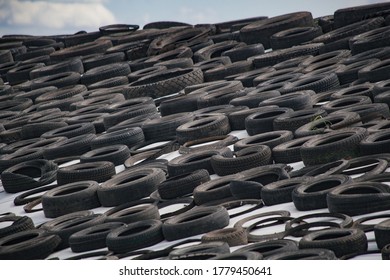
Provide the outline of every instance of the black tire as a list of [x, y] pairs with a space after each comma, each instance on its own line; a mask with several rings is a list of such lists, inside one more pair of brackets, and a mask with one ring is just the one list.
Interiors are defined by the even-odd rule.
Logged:
[[159, 210], [160, 211], [165, 208], [174, 205], [181, 205], [182, 207], [177, 210], [173, 211], [170, 211], [161, 215], [161, 220], [164, 221], [172, 217], [176, 216], [189, 210], [195, 207], [195, 203], [191, 197], [184, 197], [182, 198], [177, 198], [179, 199], [161, 201], [161, 200], [153, 198], [156, 203], [157, 201], [157, 206]]
[[47, 139], [57, 137], [63, 137], [72, 138], [77, 136], [81, 136], [87, 134], [95, 134], [96, 132], [94, 125], [91, 123], [79, 123], [81, 124], [68, 125], [70, 126], [63, 127], [48, 131], [41, 135], [42, 138], [46, 138]]
[[0, 131], [0, 139], [1, 143], [8, 144], [10, 144], [14, 142], [22, 140], [21, 132], [21, 128], [19, 127], [15, 128], [14, 128], [2, 131], [1, 133]]
[[98, 162], [80, 163], [69, 166], [60, 168], [57, 173], [57, 184], [62, 185], [76, 182], [83, 181], [93, 180], [99, 183], [105, 182], [105, 181], [109, 180], [112, 176], [116, 174], [115, 166], [112, 162], [106, 161], [96, 161]]
[[[298, 66], [297, 67], [291, 68], [283, 68], [278, 70], [274, 70], [274, 69], [266, 71], [260, 75], [259, 75], [253, 79], [253, 85], [261, 89], [265, 86], [269, 86], [278, 85], [282, 82], [286, 83], [288, 82], [295, 81], [299, 79], [299, 77], [303, 76], [303, 73], [300, 73], [302, 69]], [[269, 67], [266, 67], [265, 69], [269, 69]], [[264, 68], [260, 68], [260, 69], [264, 69]]]
[[270, 37], [274, 34], [278, 32], [289, 28], [305, 26], [313, 26], [314, 22], [311, 13], [307, 12], [297, 12], [295, 13], [287, 14], [273, 17], [249, 24], [243, 27], [240, 31], [240, 40], [248, 44], [260, 43], [263, 44], [265, 49], [270, 48]]
[[299, 186], [304, 185], [311, 182], [312, 178], [308, 177], [298, 177], [294, 178], [286, 179], [271, 183], [266, 185], [261, 188], [261, 197], [265, 205], [269, 206], [274, 205], [290, 202], [292, 202], [292, 193], [295, 188]]
[[298, 69], [296, 70], [300, 69], [299, 64], [303, 61], [309, 58], [311, 58], [314, 56], [312, 55], [303, 55], [301, 56], [292, 58], [276, 64], [271, 67], [275, 68], [277, 70], [289, 69], [290, 68], [292, 70], [297, 67]]
[[220, 255], [210, 259], [211, 260], [259, 260], [263, 259], [263, 257], [260, 253], [254, 252], [232, 252], [234, 253], [222, 254]]
[[386, 153], [390, 152], [389, 145], [389, 137], [390, 131], [388, 130], [382, 130], [384, 131], [379, 131], [372, 134], [367, 137], [360, 142], [360, 149], [362, 154], [365, 155], [369, 155], [382, 153]]
[[[35, 188], [29, 191], [23, 193], [15, 197], [14, 201], [14, 205], [17, 206], [21, 206], [39, 199], [42, 197], [43, 193], [56, 187], [58, 186], [56, 184], [52, 184], [54, 185], [51, 185]], [[31, 196], [35, 194], [39, 194], [36, 196]]]
[[25, 109], [29, 108], [32, 104], [32, 100], [27, 98], [19, 98], [21, 99], [2, 100], [2, 102], [0, 105], [0, 109], [3, 111], [22, 111]]
[[32, 70], [41, 68], [45, 66], [43, 63], [33, 63], [29, 64], [26, 64], [17, 66], [9, 70], [6, 74], [7, 81], [8, 81], [10, 85], [14, 85], [30, 80], [30, 76], [29, 74]]
[[[336, 174], [353, 175], [351, 174], [342, 172], [345, 170], [350, 168], [353, 169], [355, 168], [350, 165], [350, 161], [354, 159], [350, 160], [340, 159], [342, 160], [339, 160], [320, 165], [317, 167], [313, 167], [313, 169], [307, 172], [306, 172], [304, 176], [319, 177], [327, 177], [327, 176]], [[357, 173], [361, 173], [359, 171], [358, 169]], [[354, 158], [357, 159], [359, 158]]]
[[272, 105], [276, 105], [280, 107], [285, 107], [293, 109], [295, 111], [306, 109], [308, 109], [312, 107], [311, 96], [316, 93], [312, 91], [306, 90], [308, 91], [299, 91], [286, 94], [282, 96], [276, 97], [271, 98], [260, 102], [259, 107]]
[[0, 153], [3, 154], [7, 154], [14, 153], [14, 152], [26, 149], [37, 148], [41, 148], [45, 149], [49, 145], [63, 141], [67, 139], [66, 137], [58, 137], [54, 138], [47, 139], [39, 138], [35, 138], [23, 140], [7, 145], [0, 149]]
[[227, 116], [232, 113], [235, 112], [245, 109], [247, 109], [247, 107], [243, 106], [235, 106], [227, 104], [220, 104], [222, 105], [218, 105], [202, 108], [195, 111], [193, 113], [197, 118], [198, 119], [202, 119], [200, 118], [215, 116], [215, 114], [221, 114]]
[[[57, 87], [51, 86], [48, 87], [40, 88], [36, 90], [32, 90], [27, 92], [20, 92], [14, 97], [16, 98], [18, 97], [31, 99], [34, 103], [35, 105], [35, 99], [40, 96], [40, 95], [45, 93], [48, 92], [57, 90]], [[1, 89], [0, 91], [1, 93]]]
[[197, 102], [198, 98], [203, 95], [205, 95], [205, 93], [201, 92], [203, 93], [195, 94], [190, 94], [180, 95], [174, 98], [162, 101], [160, 104], [159, 108], [161, 115], [161, 116], [165, 116], [186, 112], [192, 112], [198, 109]]
[[254, 168], [240, 172], [238, 176], [241, 176], [240, 180], [253, 181], [257, 182], [263, 185], [265, 185], [281, 180], [289, 178], [289, 175], [286, 170], [286, 165], [282, 164], [275, 164], [271, 165], [263, 166], [255, 168]]
[[[247, 226], [243, 226], [250, 221], [255, 220], [256, 220], [259, 218], [271, 216], [271, 217], [276, 216], [275, 218], [282, 218], [280, 219], [286, 218], [286, 219], [290, 218], [290, 212], [286, 211], [268, 211], [270, 212], [265, 212], [257, 214], [252, 215], [244, 218], [236, 222], [234, 225], [235, 228], [247, 228], [253, 225], [255, 225], [254, 224]], [[261, 222], [262, 222], [266, 220], [262, 220]]]
[[12, 224], [1, 228], [0, 231], [0, 238], [3, 238], [10, 235], [20, 232], [28, 230], [35, 229], [35, 227], [32, 219], [26, 216], [5, 215], [0, 217], [0, 223], [5, 222], [7, 225], [7, 223], [12, 222]]
[[180, 214], [165, 221], [162, 228], [164, 236], [166, 240], [171, 241], [180, 239], [204, 233], [214, 230], [223, 228], [229, 224], [229, 215], [227, 211], [224, 207], [220, 206], [209, 206], [207, 207], [197, 207], [186, 212], [182, 214]]
[[104, 213], [107, 217], [105, 222], [121, 222], [127, 224], [133, 223], [139, 221], [152, 219], [159, 220], [160, 218], [159, 210], [154, 200], [150, 199], [143, 199], [132, 202], [128, 202], [112, 208]]
[[355, 112], [359, 114], [361, 120], [364, 124], [372, 120], [385, 119], [389, 118], [390, 116], [389, 106], [387, 104], [383, 103], [374, 103], [372, 104], [366, 104], [351, 106], [351, 107], [347, 109], [343, 109], [342, 111], [351, 112]]
[[320, 48], [324, 45], [321, 43], [313, 43], [304, 45], [294, 46], [290, 48], [277, 50], [260, 55], [250, 58], [253, 63], [255, 68], [257, 69], [268, 66], [272, 66], [279, 63], [298, 57], [309, 55], [318, 55]]
[[99, 135], [91, 141], [91, 146], [93, 150], [99, 148], [118, 144], [122, 144], [127, 146], [130, 148], [135, 145], [141, 143], [145, 140], [143, 132], [141, 128], [137, 127], [122, 129], [120, 130]]
[[310, 139], [313, 138], [310, 136], [305, 136], [307, 137], [302, 137], [285, 142], [276, 146], [272, 149], [272, 155], [275, 163], [291, 163], [298, 162], [302, 161], [302, 159], [300, 151], [302, 145]]
[[332, 190], [339, 186], [347, 184], [352, 182], [352, 180], [349, 176], [343, 175], [332, 175], [325, 178], [321, 177], [315, 178], [307, 183], [296, 187], [292, 192], [292, 200], [296, 209], [300, 211], [305, 211], [326, 208], [328, 207], [327, 202], [327, 194]]
[[389, 120], [382, 120], [380, 121], [374, 125], [368, 128], [369, 133], [372, 134], [380, 131], [384, 131], [390, 128], [390, 124]]
[[[384, 47], [380, 48], [376, 48], [357, 54], [345, 59], [342, 64], [349, 65], [355, 63], [357, 63], [364, 60], [378, 59], [379, 61], [381, 60], [385, 60], [389, 58], [390, 58], [390, 48], [388, 47]], [[360, 68], [362, 68], [366, 65], [364, 65]]]
[[[103, 105], [113, 104], [126, 101], [122, 93], [114, 93], [110, 94], [106, 93], [103, 95], [92, 96], [92, 94], [88, 96], [88, 99], [78, 102], [71, 104], [70, 109], [74, 111], [87, 107]], [[81, 118], [83, 115], [79, 115], [73, 112], [72, 112], [72, 116], [70, 116], [74, 118], [77, 117]]]
[[58, 166], [54, 162], [41, 159], [37, 159], [19, 163], [5, 170], [1, 174], [1, 179], [4, 190], [8, 193], [15, 193], [24, 191], [36, 188], [45, 185], [52, 183], [56, 180], [56, 175], [58, 170]]
[[[340, 84], [341, 85], [345, 85], [353, 82], [357, 80], [358, 80], [358, 74], [359, 70], [366, 66], [379, 62], [381, 60], [374, 58], [369, 58], [365, 59], [363, 58], [362, 60], [358, 60], [345, 66], [345, 68], [341, 69], [340, 69], [335, 72], [338, 77]], [[354, 59], [355, 56], [350, 57]], [[343, 63], [345, 63], [346, 64], [344, 60]]]
[[290, 252], [294, 252], [298, 251], [298, 243], [293, 240], [283, 239], [281, 240], [272, 240], [261, 242], [257, 242], [243, 247], [233, 252], [235, 253], [248, 252], [257, 252], [263, 255], [264, 258], [270, 257], [277, 254], [286, 252], [286, 253]]
[[106, 247], [106, 238], [109, 233], [113, 230], [125, 225], [124, 223], [116, 222], [105, 222], [105, 223], [93, 226], [82, 230], [72, 234], [69, 238], [69, 244], [72, 252], [81, 252], [90, 251]]
[[176, 130], [179, 126], [184, 124], [193, 120], [194, 116], [190, 113], [177, 113], [179, 114], [174, 114], [164, 117], [158, 119], [154, 119], [145, 121], [141, 127], [144, 133], [146, 140], [152, 140], [158, 138], [168, 138], [176, 136]]
[[388, 25], [383, 27], [377, 28], [357, 35], [351, 38], [349, 43], [351, 51], [354, 55], [360, 53], [370, 50], [374, 48], [386, 47], [389, 45], [388, 42], [389, 37], [388, 33], [389, 29]]
[[316, 136], [303, 144], [301, 150], [301, 156], [305, 165], [312, 165], [321, 164], [345, 158], [352, 158], [360, 156], [360, 151], [359, 144], [368, 134], [366, 129], [360, 128], [350, 128], [328, 133], [323, 135]]
[[[49, 159], [49, 160], [72, 156], [79, 156], [91, 150], [90, 143], [97, 136], [94, 134], [85, 134], [79, 136], [68, 139], [64, 137], [59, 137], [51, 138], [43, 140], [40, 144], [45, 146], [43, 149], [43, 154], [44, 158]], [[39, 143], [37, 141], [37, 146]]]
[[181, 58], [177, 58], [164, 61], [160, 62], [155, 64], [154, 67], [158, 67], [162, 66], [166, 68], [164, 69], [183, 68], [188, 68], [193, 67], [193, 62], [192, 58], [183, 57]]
[[75, 72], [62, 72], [62, 73], [50, 75], [35, 79], [31, 81], [31, 89], [34, 90], [50, 86], [54, 86], [58, 88], [61, 88], [69, 86], [73, 86], [79, 83], [81, 76], [79, 73]]
[[25, 139], [39, 138], [41, 135], [47, 132], [55, 129], [64, 127], [69, 125], [65, 122], [44, 122], [40, 123], [33, 123], [27, 124], [22, 126], [21, 133], [22, 138]]
[[223, 228], [225, 229], [220, 229], [208, 232], [202, 236], [202, 242], [210, 242], [219, 241], [226, 242], [230, 247], [248, 244], [248, 239], [247, 234], [245, 229], [241, 228]]
[[37, 229], [33, 229], [16, 233], [3, 238], [0, 241], [0, 259], [5, 260], [25, 260], [44, 259], [54, 252], [54, 251], [60, 243], [61, 238], [57, 235], [48, 234], [43, 230]]
[[193, 172], [200, 169], [204, 169], [208, 171], [209, 174], [214, 174], [214, 171], [211, 165], [210, 159], [214, 155], [220, 154], [226, 157], [233, 157], [232, 151], [228, 147], [218, 150], [208, 150], [191, 153], [186, 155], [182, 155], [173, 159], [168, 162], [168, 172], [171, 177]]
[[272, 162], [271, 155], [272, 155], [271, 150], [268, 146], [264, 145], [255, 145], [257, 146], [249, 147], [245, 148], [235, 153], [236, 157], [224, 157], [220, 155], [215, 155], [211, 157], [210, 162], [214, 170], [217, 175], [222, 176], [233, 174], [249, 169], [256, 167], [270, 164]]
[[[312, 214], [304, 215], [293, 219], [287, 222], [285, 228], [289, 235], [296, 237], [302, 237], [307, 234], [311, 233], [315, 231], [311, 231], [306, 228], [310, 223], [305, 221], [309, 219], [316, 219], [319, 223], [323, 222], [327, 223], [327, 220], [331, 219], [332, 220], [329, 225], [333, 224], [338, 226], [340, 228], [349, 228], [353, 226], [353, 219], [349, 216], [343, 214], [337, 213], [314, 213]], [[340, 220], [340, 222], [332, 222], [336, 219]], [[312, 222], [314, 228], [317, 222]], [[297, 224], [296, 227], [292, 225]], [[301, 225], [304, 228], [300, 228]]]
[[388, 219], [381, 222], [374, 226], [374, 230], [375, 238], [376, 243], [379, 249], [383, 249], [387, 244], [390, 244], [389, 235], [389, 219]]
[[26, 161], [38, 159], [42, 159], [43, 158], [43, 154], [42, 149], [38, 148], [32, 148], [30, 149], [23, 149], [15, 152], [11, 154], [8, 154], [0, 155], [0, 173], [1, 173], [5, 170], [15, 165]]
[[296, 129], [294, 133], [297, 138], [301, 137], [318, 135], [322, 134], [343, 128], [347, 128], [355, 124], [360, 124], [361, 120], [359, 115], [355, 112], [349, 112], [342, 111], [338, 112], [334, 112], [324, 117], [320, 117]]
[[170, 177], [165, 181], [161, 183], [158, 187], [158, 191], [162, 199], [172, 199], [187, 195], [192, 194], [195, 188], [203, 183], [210, 181], [210, 177], [208, 172], [204, 169], [200, 169], [191, 173], [181, 175], [174, 177]]
[[250, 181], [232, 180], [230, 183], [230, 190], [232, 194], [233, 197], [237, 199], [260, 199], [261, 197], [261, 190], [263, 186], [263, 185], [257, 182]]
[[257, 104], [256, 107], [257, 108], [245, 109], [230, 113], [228, 116], [230, 125], [232, 131], [239, 130], [245, 130], [245, 119], [250, 115], [259, 111], [262, 111], [262, 109], [257, 107]]
[[291, 131], [285, 130], [280, 130], [278, 131], [274, 131], [262, 133], [247, 137], [243, 139], [236, 142], [233, 147], [234, 147], [234, 151], [239, 151], [245, 148], [256, 146], [266, 145], [267, 146], [271, 149], [272, 149], [276, 146], [293, 139], [293, 135]]
[[366, 82], [368, 81], [373, 83], [374, 82], [378, 82], [380, 81], [389, 79], [390, 77], [388, 73], [389, 67], [390, 59], [387, 59], [367, 66], [363, 68], [358, 71], [358, 77], [362, 82]]
[[[352, 36], [366, 32], [370, 30], [375, 29], [384, 25], [384, 19], [381, 17], [374, 18], [365, 20], [361, 20], [357, 22], [351, 23], [342, 27], [335, 25], [335, 29], [329, 32], [315, 38], [312, 42], [328, 44], [334, 42], [351, 37]], [[335, 20], [337, 24], [337, 17], [336, 15]]]
[[[238, 141], [238, 138], [234, 136], [230, 135], [225, 135], [223, 136], [209, 137], [187, 142], [182, 145], [179, 149], [179, 153], [182, 154], [189, 154], [195, 152], [203, 151], [208, 150], [215, 150], [222, 149], [230, 145], [232, 145]], [[199, 145], [201, 144], [206, 144], [197, 147], [193, 147]]]
[[336, 260], [338, 259], [332, 250], [325, 249], [319, 248], [311, 248], [309, 249], [301, 249], [296, 251], [286, 252], [275, 254], [264, 259], [269, 260]]
[[158, 154], [160, 152], [155, 150], [151, 150], [146, 152], [145, 152], [134, 155], [127, 159], [124, 164], [127, 169], [130, 170], [134, 170], [144, 168], [155, 168], [162, 169], [166, 175], [167, 173], [168, 175], [167, 166], [168, 160], [164, 159], [155, 159], [154, 155]]
[[225, 56], [229, 57], [232, 62], [234, 63], [234, 62], [246, 60], [250, 57], [262, 54], [264, 53], [264, 46], [261, 44], [251, 44], [253, 45], [242, 46], [238, 47], [238, 46], [232, 49], [222, 52], [221, 56]]
[[88, 85], [88, 90], [95, 90], [105, 88], [114, 88], [123, 86], [128, 84], [129, 82], [127, 77], [125, 76], [116, 76], [114, 77], [108, 78], [103, 80], [99, 80], [99, 81]]
[[[124, 109], [118, 111], [115, 109], [116, 111], [111, 113], [109, 116], [103, 118], [103, 122], [106, 129], [108, 130], [109, 128], [129, 119], [137, 117], [144, 116], [157, 113], [156, 105], [152, 104], [145, 104], [143, 105], [142, 104], [138, 105], [130, 106], [130, 108]], [[109, 107], [109, 108], [113, 106], [114, 104]]]
[[[337, 50], [335, 51], [326, 53], [310, 58], [305, 59], [300, 65], [302, 67], [306, 68], [319, 63], [324, 63], [322, 62], [329, 63], [324, 65], [335, 64], [336, 64], [341, 61], [345, 58], [349, 57], [352, 53], [348, 50]], [[308, 71], [304, 73], [309, 73], [312, 71]], [[314, 70], [316, 69], [312, 69], [310, 70]]]
[[[387, 163], [389, 159], [387, 153], [376, 154], [355, 158], [348, 161], [349, 164], [347, 168], [341, 171], [341, 174], [349, 175], [354, 177], [354, 182], [364, 181], [368, 181], [377, 176], [383, 175], [384, 176], [386, 175]], [[359, 175], [361, 176], [354, 176]]]
[[314, 232], [304, 236], [299, 242], [299, 249], [322, 248], [332, 250], [338, 258], [353, 253], [363, 252], [367, 250], [367, 238], [363, 231], [358, 229], [328, 229], [320, 231]]
[[275, 130], [289, 130], [293, 132], [300, 127], [314, 120], [319, 117], [326, 117], [327, 113], [324, 109], [318, 108], [314, 108], [312, 109], [305, 109], [287, 113], [276, 118], [273, 124]]
[[73, 59], [51, 65], [50, 65], [40, 68], [32, 70], [29, 74], [30, 79], [34, 79], [46, 76], [47, 75], [51, 75], [60, 73], [65, 72], [76, 72], [81, 74], [84, 72], [84, 68], [82, 63], [80, 59]]
[[122, 52], [117, 52], [113, 53], [110, 53], [93, 55], [92, 57], [84, 59], [82, 61], [85, 71], [88, 71], [94, 68], [106, 65], [114, 64], [115, 63], [119, 63], [125, 60], [125, 54]]
[[[50, 54], [51, 61], [56, 62], [63, 61], [70, 58], [87, 55], [100, 53], [103, 54], [108, 48], [112, 47], [112, 42], [109, 40], [100, 40], [102, 41], [86, 42], [88, 43], [83, 42], [80, 44], [79, 42], [70, 46], [65, 42], [66, 48], [54, 52]], [[99, 36], [102, 35], [98, 31]]]
[[214, 81], [223, 80], [230, 76], [247, 72], [253, 70], [253, 65], [251, 61], [243, 60], [245, 61], [240, 61], [234, 62], [228, 65], [223, 65], [217, 66], [211, 69], [204, 71], [204, 80], [207, 82]]
[[97, 193], [101, 204], [106, 207], [115, 206], [128, 202], [137, 200], [149, 196], [152, 192], [156, 190], [158, 185], [165, 180], [165, 174], [161, 169], [151, 168], [146, 168], [133, 171], [124, 172], [107, 181], [98, 187]]
[[181, 144], [183, 144], [188, 141], [214, 136], [227, 135], [230, 131], [230, 127], [228, 117], [221, 115], [217, 115], [198, 119], [179, 126], [176, 130], [177, 141]]
[[351, 97], [346, 97], [330, 101], [327, 103], [321, 106], [321, 107], [329, 113], [335, 112], [336, 111], [350, 108], [352, 106], [367, 104], [371, 104], [372, 102], [370, 98], [366, 96], [349, 96]]
[[163, 72], [158, 73], [159, 77], [146, 76], [139, 80], [130, 84], [129, 86], [124, 89], [124, 94], [127, 99], [143, 96], [149, 96], [155, 98], [163, 97], [167, 95], [176, 93], [188, 86], [203, 83], [203, 74], [201, 70], [196, 68], [193, 69], [189, 68], [186, 69], [173, 69], [167, 70]]
[[245, 128], [249, 135], [253, 135], [265, 132], [274, 131], [273, 123], [274, 119], [281, 115], [285, 113], [292, 112], [292, 109], [288, 108], [263, 107], [263, 111], [249, 115], [245, 120]]
[[98, 184], [93, 181], [81, 181], [57, 187], [53, 189], [46, 192], [42, 197], [42, 204], [45, 217], [54, 218], [67, 214], [78, 211], [91, 209], [99, 207], [100, 205], [97, 195], [97, 190]]
[[74, 103], [83, 101], [85, 99], [80, 95], [75, 95], [77, 96], [70, 97], [65, 99], [49, 101], [44, 103], [41, 103], [37, 105], [37, 111], [43, 111], [49, 109], [59, 108], [62, 111], [70, 111], [70, 105]]
[[124, 163], [131, 155], [129, 148], [125, 145], [112, 145], [110, 146], [102, 147], [91, 151], [81, 155], [80, 158], [80, 162], [82, 163], [102, 161], [107, 161], [111, 162], [116, 166], [124, 164]]
[[191, 245], [181, 248], [177, 248], [169, 252], [167, 259], [171, 260], [192, 259], [207, 259], [211, 257], [209, 256], [215, 255], [213, 256], [231, 252], [229, 246], [226, 242], [220, 241], [213, 241], [211, 242], [203, 242], [199, 244]]
[[330, 191], [327, 196], [327, 202], [328, 208], [331, 213], [336, 212], [353, 216], [388, 210], [390, 206], [389, 186], [383, 183], [367, 182], [358, 182], [341, 186]]
[[270, 45], [273, 50], [289, 48], [296, 45], [300, 45], [301, 43], [308, 42], [317, 37], [323, 34], [322, 29], [318, 26], [309, 26], [307, 27], [298, 27], [286, 29], [281, 31], [274, 34], [270, 37]]
[[112, 63], [114, 64], [110, 64], [97, 67], [91, 69], [85, 72], [81, 78], [80, 82], [88, 87], [93, 84], [110, 78], [121, 76], [126, 76], [131, 73], [129, 64], [125, 63]]
[[144, 154], [151, 152], [150, 153], [154, 152], [155, 153], [149, 156], [148, 155], [148, 160], [156, 159], [161, 156], [175, 151], [178, 150], [179, 146], [176, 141], [176, 137], [164, 138], [166, 137], [162, 138], [157, 138], [147, 141], [143, 142], [132, 147], [130, 150], [131, 155]]
[[55, 250], [61, 250], [69, 247], [69, 237], [74, 233], [84, 229], [95, 225], [102, 224], [105, 220], [105, 216], [101, 214], [95, 214], [91, 211], [78, 211], [58, 217], [43, 224], [39, 227], [45, 230], [50, 234], [56, 234], [61, 238], [61, 242]]
[[332, 73], [333, 74], [321, 74], [309, 76], [304, 76], [296, 81], [294, 82], [288, 83], [280, 90], [282, 94], [299, 91], [308, 90], [312, 90], [317, 93], [328, 91], [333, 89], [337, 89], [340, 85], [338, 78], [336, 74]]
[[384, 11], [390, 9], [389, 3], [378, 3], [374, 4], [370, 4], [366, 5], [349, 7], [341, 9], [336, 10], [334, 14], [334, 28], [339, 28], [355, 22], [361, 21], [363, 18], [368, 17], [370, 18], [370, 15], [376, 14], [378, 12]]
[[221, 57], [223, 52], [233, 49], [237, 48], [235, 47], [245, 46], [245, 44], [240, 43], [235, 40], [226, 40], [228, 41], [217, 42], [214, 44], [205, 47], [200, 49], [194, 53], [194, 62], [197, 63], [211, 60], [212, 58]]
[[374, 85], [372, 84], [360, 84], [362, 85], [357, 85], [341, 89], [332, 94], [330, 98], [333, 100], [342, 98], [350, 96], [366, 96], [370, 97], [371, 100], [373, 100], [373, 91]]
[[104, 117], [110, 115], [107, 113], [100, 112], [102, 113], [95, 112], [97, 113], [90, 113], [83, 115], [72, 117], [67, 118], [66, 123], [70, 124], [70, 125], [79, 123], [90, 122], [94, 125], [96, 133], [98, 134], [102, 133], [106, 130], [104, 126], [103, 119]]
[[383, 261], [384, 260], [390, 260], [390, 244], [388, 244], [384, 247], [383, 247], [381, 251]]
[[217, 107], [223, 105], [227, 105], [232, 100], [236, 98], [241, 97], [246, 95], [246, 91], [244, 90], [238, 90], [240, 91], [228, 92], [227, 93], [215, 91], [214, 93], [213, 91], [207, 92], [207, 90], [205, 95], [201, 95], [197, 100], [197, 103], [198, 109], [203, 109], [212, 108], [213, 106]]
[[162, 222], [158, 220], [145, 220], [123, 226], [113, 230], [107, 235], [106, 242], [108, 249], [116, 253], [123, 253], [151, 246], [156, 244], [164, 240], [162, 232]]
[[230, 101], [229, 104], [236, 106], [246, 106], [250, 108], [251, 109], [255, 109], [257, 108], [259, 103], [270, 98], [280, 96], [280, 92], [276, 91], [269, 91], [265, 92], [261, 90], [261, 87], [260, 89], [251, 91], [246, 95], [244, 96], [235, 98]]
[[241, 179], [239, 175], [231, 175], [225, 176], [220, 178], [209, 181], [198, 186], [194, 189], [193, 194], [194, 200], [197, 205], [200, 205], [221, 200], [228, 198], [232, 198], [232, 194], [230, 190], [230, 181], [237, 179]]

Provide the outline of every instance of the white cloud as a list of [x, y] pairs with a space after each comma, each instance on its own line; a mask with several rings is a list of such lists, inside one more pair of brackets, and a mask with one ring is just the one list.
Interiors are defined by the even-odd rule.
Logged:
[[218, 15], [216, 11], [212, 9], [208, 8], [202, 8], [201, 10], [186, 6], [181, 6], [178, 12], [178, 19], [180, 19], [180, 21], [186, 22], [194, 24], [201, 23], [205, 23], [214, 21], [218, 21]]
[[0, 22], [12, 26], [29, 26], [34, 25], [43, 28], [47, 28], [52, 30], [71, 29], [75, 29], [75, 31], [86, 28], [94, 28], [96, 31], [99, 26], [115, 23], [115, 17], [104, 5], [105, 0], [92, 0], [70, 1], [52, 1], [10, 0], [0, 0]]

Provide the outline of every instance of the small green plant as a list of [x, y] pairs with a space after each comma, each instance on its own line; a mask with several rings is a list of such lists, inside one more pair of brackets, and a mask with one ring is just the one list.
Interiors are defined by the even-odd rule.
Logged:
[[320, 116], [316, 116], [312, 121], [312, 125], [311, 130], [316, 130], [319, 128], [316, 126], [321, 125], [321, 127], [330, 128], [332, 125], [333, 124], [329, 121], [324, 119], [323, 116], [319, 115]]

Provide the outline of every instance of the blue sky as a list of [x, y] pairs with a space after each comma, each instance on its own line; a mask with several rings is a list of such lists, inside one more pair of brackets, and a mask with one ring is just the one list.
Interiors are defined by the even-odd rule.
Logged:
[[38, 35], [71, 34], [81, 30], [92, 31], [98, 30], [99, 26], [116, 23], [139, 24], [141, 27], [148, 22], [164, 20], [180, 21], [193, 24], [200, 23], [212, 23], [249, 17], [262, 16], [274, 16], [297, 11], [311, 11], [314, 17], [332, 14], [337, 9], [347, 7], [388, 1], [366, 0], [324, 0], [320, 1], [308, 0], [185, 0], [0, 0], [0, 35], [11, 34], [29, 34]]

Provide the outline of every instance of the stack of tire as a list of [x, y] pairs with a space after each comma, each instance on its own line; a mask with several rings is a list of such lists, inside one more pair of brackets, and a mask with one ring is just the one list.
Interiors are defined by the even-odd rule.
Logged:
[[[34, 36], [6, 35], [0, 38], [0, 172], [4, 192], [0, 197], [8, 202], [11, 194], [15, 208], [0, 216], [0, 222], [13, 223], [0, 229], [0, 259], [42, 259], [55, 257], [58, 251], [67, 250], [73, 260], [94, 256], [103, 259], [119, 259], [134, 256], [140, 259], [347, 259], [364, 254], [382, 254], [382, 259], [389, 259], [390, 193], [388, 170], [390, 158], [390, 11], [390, 3], [383, 3], [336, 10], [334, 14], [316, 18], [304, 11], [272, 17], [259, 17], [219, 23], [194, 25], [178, 22], [152, 22], [139, 29], [139, 25], [117, 24], [101, 27], [95, 32], [79, 32], [73, 35]], [[275, 234], [259, 234], [258, 230], [276, 225], [283, 228]], [[159, 250], [142, 250], [166, 240], [169, 246]], [[286, 211], [285, 203], [293, 205], [297, 212], [296, 218]], [[365, 234], [374, 230], [375, 244], [370, 243]], [[253, 205], [240, 212], [227, 211], [244, 205]], [[368, 225], [363, 222], [382, 218], [380, 223]], [[173, 205], [185, 205], [174, 211], [167, 210]], [[199, 244], [177, 247], [195, 241]], [[303, 215], [297, 211], [315, 211]]]

